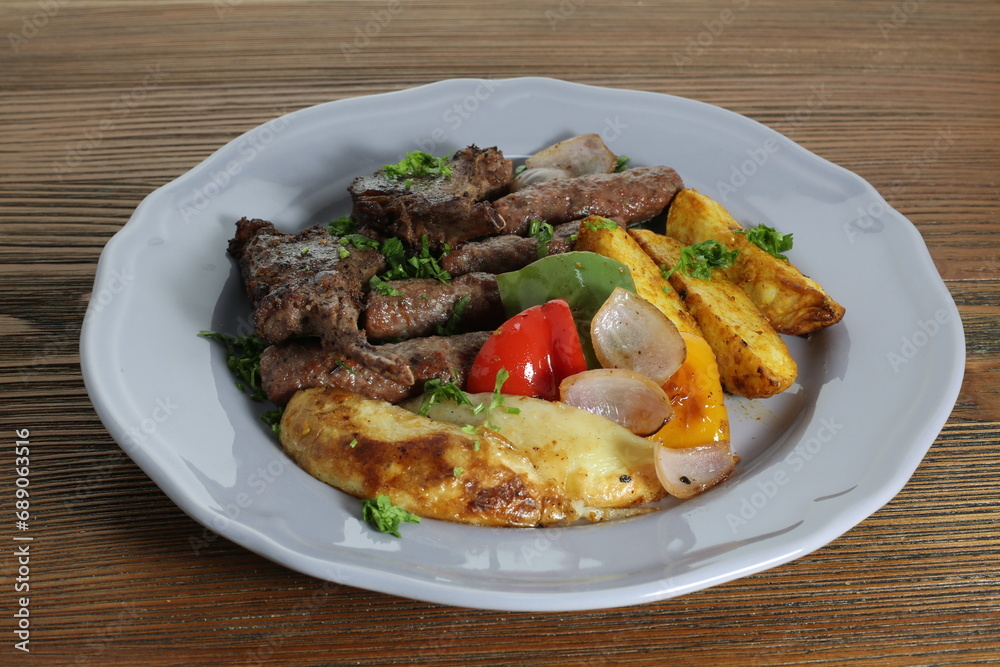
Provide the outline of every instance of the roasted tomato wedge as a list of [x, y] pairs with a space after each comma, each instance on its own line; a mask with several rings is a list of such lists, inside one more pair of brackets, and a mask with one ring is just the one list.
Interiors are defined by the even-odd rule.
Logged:
[[587, 370], [586, 359], [568, 302], [563, 299], [556, 299], [529, 308], [512, 317], [493, 333], [481, 349], [472, 367], [467, 384], [468, 391], [473, 393], [494, 391], [498, 371], [505, 369], [510, 374], [503, 386], [503, 393], [554, 400], [558, 399], [560, 382], [568, 376]]

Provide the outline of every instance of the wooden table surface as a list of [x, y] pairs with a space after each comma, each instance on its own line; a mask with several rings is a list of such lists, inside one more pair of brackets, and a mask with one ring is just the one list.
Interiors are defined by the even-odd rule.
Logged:
[[[500, 3], [400, 0], [346, 2], [239, 0], [5, 0], [0, 9], [0, 312], [3, 457], [0, 505], [13, 515], [16, 429], [31, 430], [30, 654], [17, 650], [18, 566], [13, 518], [1, 553], [0, 664], [287, 664], [390, 665], [554, 664], [558, 665], [979, 664], [1000, 660], [1000, 315], [999, 4], [992, 0], [696, 0], [617, 2], [574, 0]], [[204, 534], [117, 446], [92, 410], [78, 364], [79, 331], [101, 249], [147, 194], [186, 172], [227, 141], [282, 113], [330, 100], [401, 89], [452, 77], [509, 77], [532, 75], [675, 94], [719, 105], [773, 126], [820, 155], [859, 174], [918, 227], [961, 312], [968, 342], [964, 385], [951, 417], [911, 481], [892, 502], [834, 542], [790, 564], [684, 597], [636, 607], [577, 613], [499, 613], [434, 605], [324, 582], [290, 571], [219, 537], [194, 551], [190, 540]]]

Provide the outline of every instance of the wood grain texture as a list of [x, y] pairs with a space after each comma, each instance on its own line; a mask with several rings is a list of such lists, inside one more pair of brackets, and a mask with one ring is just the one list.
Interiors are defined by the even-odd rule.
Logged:
[[[604, 2], [593, 0], [478, 4], [450, 1], [281, 2], [264, 0], [17, 2], [0, 5], [0, 384], [4, 446], [0, 508], [13, 510], [13, 429], [30, 427], [33, 448], [32, 653], [41, 664], [613, 665], [986, 664], [1000, 660], [1000, 225], [998, 221], [1000, 6], [991, 0], [829, 1], [751, 0]], [[447, 77], [549, 76], [598, 85], [672, 93], [723, 106], [772, 126], [820, 155], [863, 176], [917, 226], [960, 308], [968, 344], [965, 382], [952, 416], [909, 484], [885, 507], [825, 548], [773, 570], [677, 599], [625, 609], [565, 614], [517, 614], [448, 608], [316, 581], [271, 563], [209, 532], [183, 514], [117, 447], [93, 412], [79, 371], [78, 338], [100, 251], [147, 193], [184, 173], [230, 139], [282, 113], [330, 100], [407, 88]], [[12, 648], [16, 565], [8, 545], [0, 553], [3, 664], [31, 660]]]

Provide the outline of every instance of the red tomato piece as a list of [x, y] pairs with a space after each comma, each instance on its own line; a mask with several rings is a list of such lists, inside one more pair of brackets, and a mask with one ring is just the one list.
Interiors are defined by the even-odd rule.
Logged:
[[504, 394], [529, 396], [557, 400], [559, 383], [567, 376], [586, 370], [586, 363], [579, 337], [568, 303], [562, 298], [529, 308], [511, 318], [495, 331], [480, 351], [473, 365], [467, 384], [467, 390], [473, 393], [494, 391], [498, 371], [505, 369], [510, 375], [502, 388]]

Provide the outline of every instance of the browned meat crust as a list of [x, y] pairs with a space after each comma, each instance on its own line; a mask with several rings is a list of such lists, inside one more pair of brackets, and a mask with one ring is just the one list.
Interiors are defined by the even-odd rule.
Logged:
[[254, 311], [253, 322], [258, 335], [267, 342], [277, 344], [293, 336], [318, 335], [327, 349], [339, 352], [360, 364], [403, 384], [412, 384], [415, 378], [405, 360], [389, 351], [370, 345], [359, 330], [359, 318], [363, 305], [363, 290], [372, 276], [385, 268], [385, 259], [377, 249], [344, 246], [322, 226], [312, 227], [294, 235], [279, 232], [269, 221], [242, 218], [237, 224], [236, 236], [230, 241], [229, 252], [237, 260]]
[[[498, 235], [479, 241], [468, 241], [455, 248], [441, 260], [441, 267], [454, 276], [475, 272], [483, 272], [495, 274], [518, 270], [539, 258], [539, 242], [536, 238], [507, 235]], [[574, 237], [579, 231], [580, 221], [574, 221], [557, 225], [554, 229], [553, 238], [545, 249], [544, 255], [552, 255], [571, 251], [575, 243]]]
[[654, 217], [663, 211], [683, 185], [681, 178], [673, 169], [664, 166], [632, 168], [620, 173], [600, 174], [542, 182], [498, 199], [492, 205], [505, 222], [503, 234], [524, 235], [532, 219], [544, 220], [554, 225], [595, 215], [609, 218], [626, 225], [643, 221]]
[[446, 337], [417, 338], [399, 343], [380, 346], [380, 350], [387, 351], [405, 360], [413, 373], [415, 382], [407, 386], [353, 362], [342, 354], [323, 348], [317, 339], [306, 339], [269, 347], [262, 355], [260, 369], [263, 388], [269, 400], [279, 405], [287, 403], [295, 392], [301, 389], [324, 386], [348, 390], [370, 398], [394, 403], [421, 393], [425, 382], [434, 378], [455, 382], [463, 387], [478, 352], [491, 332], [481, 331]]
[[[453, 314], [457, 314], [457, 322], [452, 332], [493, 329], [503, 322], [503, 310], [495, 276], [487, 273], [471, 273], [459, 277], [446, 284], [434, 279], [411, 279], [391, 281], [387, 284], [403, 294], [395, 296], [386, 295], [373, 291], [369, 293], [364, 318], [364, 325], [368, 338], [373, 341], [382, 341], [414, 338], [438, 333], [439, 328], [448, 326]], [[464, 298], [464, 305], [459, 313], [455, 310]]]
[[495, 147], [484, 149], [471, 146], [456, 153], [450, 163], [452, 170], [450, 177], [418, 176], [405, 180], [397, 180], [385, 177], [381, 170], [372, 175], [357, 178], [349, 188], [353, 203], [352, 217], [357, 223], [403, 239], [413, 247], [420, 246], [422, 237], [426, 236], [431, 247], [439, 248], [446, 244], [453, 245], [464, 240], [498, 232], [504, 223], [488, 202], [506, 192], [513, 175], [512, 163]]

